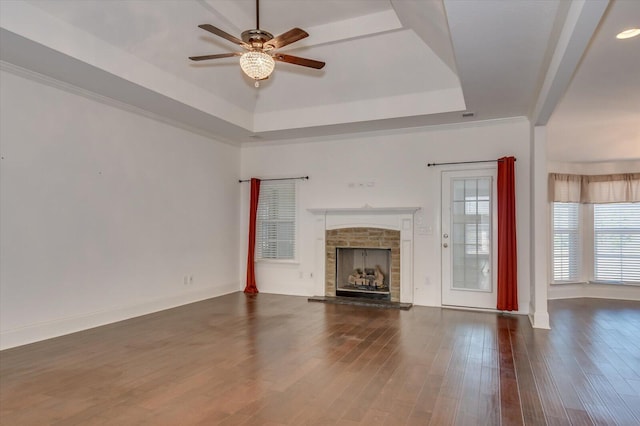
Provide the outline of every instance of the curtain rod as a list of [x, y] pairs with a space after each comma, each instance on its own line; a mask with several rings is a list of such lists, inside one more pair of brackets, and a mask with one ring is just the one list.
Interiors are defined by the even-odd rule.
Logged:
[[[448, 165], [462, 164], [479, 163], [496, 162], [503, 161], [499, 159], [497, 160], [484, 160], [472, 161], [456, 162], [436, 163], [428, 163], [427, 166], [429, 167], [433, 166]], [[514, 158], [514, 162], [518, 160]]]
[[[308, 180], [309, 178], [309, 176], [303, 176], [299, 177], [283, 178], [263, 179], [259, 179], [262, 181], [272, 181], [291, 180]], [[250, 179], [246, 179], [248, 180], [240, 180], [237, 182], [241, 183], [246, 182], [250, 182]]]

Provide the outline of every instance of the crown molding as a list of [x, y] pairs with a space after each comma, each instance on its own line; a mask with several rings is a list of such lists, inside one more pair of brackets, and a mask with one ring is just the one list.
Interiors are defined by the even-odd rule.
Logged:
[[76, 95], [131, 113], [135, 114], [190, 132], [217, 142], [239, 147], [238, 143], [195, 127], [186, 125], [178, 121], [114, 99], [96, 93], [28, 69], [2, 60], [0, 60], [0, 70], [13, 74], [26, 79], [36, 82]]

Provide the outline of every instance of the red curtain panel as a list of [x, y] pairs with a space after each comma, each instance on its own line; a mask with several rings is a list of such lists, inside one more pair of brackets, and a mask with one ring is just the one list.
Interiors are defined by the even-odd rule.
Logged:
[[250, 216], [249, 227], [248, 248], [247, 269], [246, 285], [244, 291], [246, 294], [256, 294], [259, 292], [256, 285], [254, 256], [255, 254], [256, 226], [256, 221], [261, 179], [252, 178], [251, 181]]
[[516, 211], [515, 188], [515, 157], [503, 157], [498, 160], [497, 193], [498, 219], [498, 265], [497, 288], [497, 310], [518, 311], [517, 292], [517, 258], [516, 235]]

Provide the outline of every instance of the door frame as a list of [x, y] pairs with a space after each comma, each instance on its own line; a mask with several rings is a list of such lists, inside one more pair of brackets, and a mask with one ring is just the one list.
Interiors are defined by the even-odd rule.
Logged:
[[[438, 212], [439, 220], [438, 228], [439, 232], [435, 241], [438, 246], [438, 252], [440, 256], [440, 306], [446, 308], [480, 310], [497, 312], [496, 306], [497, 300], [497, 167], [494, 165], [478, 165], [471, 167], [467, 165], [466, 166], [452, 167], [440, 171], [439, 176], [440, 207]], [[492, 177], [491, 199], [492, 203], [492, 228], [491, 232], [492, 238], [491, 244], [492, 292], [493, 298], [491, 307], [481, 306], [473, 306], [452, 304], [448, 305], [444, 303], [445, 279], [448, 274], [451, 278], [451, 273], [445, 273], [445, 257], [448, 249], [443, 249], [443, 235], [445, 231], [443, 225], [444, 219], [443, 212], [445, 207], [443, 186], [449, 178], [445, 176], [448, 173], [455, 173], [466, 174], [470, 177], [483, 175]], [[451, 192], [451, 188], [447, 189]]]

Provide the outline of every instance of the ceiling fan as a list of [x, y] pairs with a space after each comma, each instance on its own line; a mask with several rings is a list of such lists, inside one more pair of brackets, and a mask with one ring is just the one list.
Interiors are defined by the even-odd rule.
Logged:
[[294, 28], [275, 37], [270, 33], [259, 28], [259, 0], [256, 0], [256, 29], [250, 29], [243, 32], [240, 39], [210, 24], [199, 25], [200, 28], [234, 43], [244, 48], [247, 52], [238, 52], [188, 57], [194, 61], [199, 61], [240, 56], [240, 66], [247, 76], [255, 80], [255, 86], [259, 88], [259, 81], [269, 78], [275, 67], [275, 61], [284, 62], [316, 69], [321, 69], [325, 66], [325, 62], [300, 57], [277, 52], [276, 50], [310, 36], [307, 32], [299, 28]]

